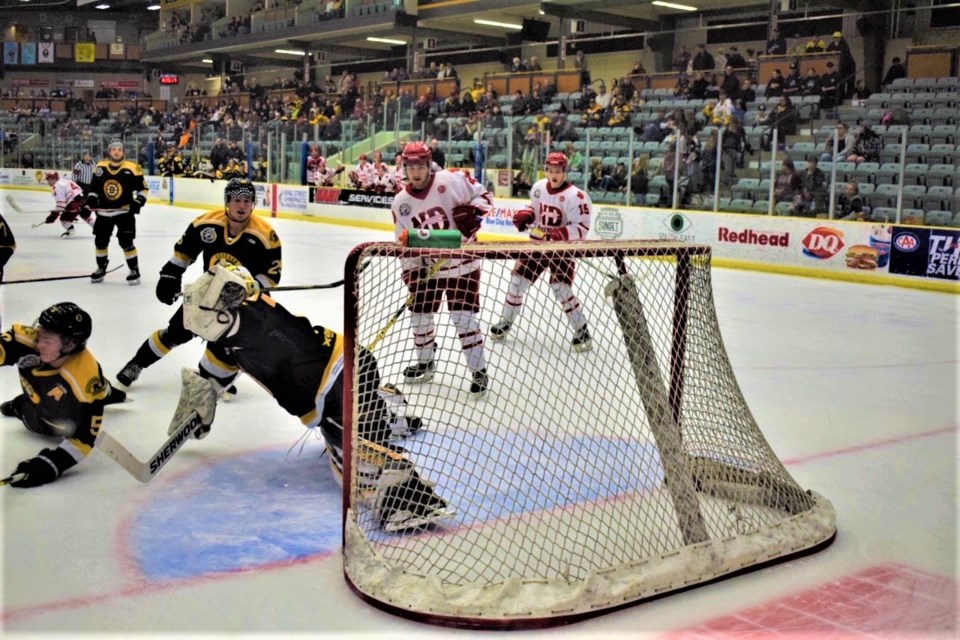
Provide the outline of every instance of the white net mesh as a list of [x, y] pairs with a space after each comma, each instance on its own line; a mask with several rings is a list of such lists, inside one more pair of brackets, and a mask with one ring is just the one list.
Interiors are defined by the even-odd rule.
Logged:
[[[421, 431], [395, 442], [447, 508], [424, 511], [413, 529], [386, 532], [375, 500], [347, 475], [346, 573], [351, 584], [368, 600], [432, 621], [477, 626], [520, 626], [591, 614], [809, 549], [833, 538], [836, 522], [829, 501], [796, 485], [766, 442], [742, 397], [724, 350], [712, 301], [709, 248], [674, 243], [475, 244], [461, 250], [405, 249], [392, 244], [370, 244], [354, 252], [356, 285], [348, 293], [348, 347], [372, 349], [383, 381], [398, 385], [408, 403], [403, 412], [423, 419]], [[468, 277], [446, 279], [451, 267], [471, 258], [480, 263], [479, 298], [471, 297]], [[353, 470], [368, 464], [356, 428], [347, 430]], [[411, 380], [404, 373], [418, 362], [431, 361], [436, 369], [431, 380]], [[353, 381], [354, 425], [368, 403], [359, 379]], [[484, 366], [490, 384], [485, 394], [471, 393], [473, 370]], [[431, 315], [428, 296], [442, 288], [452, 304]], [[424, 266], [405, 285], [400, 268], [423, 256]], [[489, 331], [505, 318], [514, 318], [507, 332], [495, 341]], [[537, 264], [548, 267], [518, 301]], [[576, 279], [569, 285], [570, 264], [576, 264]]]

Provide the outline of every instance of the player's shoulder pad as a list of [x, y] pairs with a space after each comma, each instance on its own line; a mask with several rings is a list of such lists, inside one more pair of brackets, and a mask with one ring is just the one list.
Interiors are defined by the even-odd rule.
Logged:
[[70, 386], [76, 398], [82, 402], [91, 402], [104, 399], [107, 395], [109, 390], [108, 384], [102, 375], [101, 367], [89, 349], [85, 349], [68, 358], [60, 370], [60, 375]]
[[202, 214], [194, 219], [191, 224], [195, 227], [198, 227], [206, 225], [214, 225], [224, 227], [228, 225], [225, 209], [218, 209]]
[[281, 242], [279, 237], [272, 225], [262, 217], [255, 214], [250, 217], [250, 221], [247, 227], [244, 231], [252, 234], [260, 238], [267, 249], [273, 249], [281, 246]]
[[109, 167], [110, 163], [110, 161], [105, 159], [106, 160], [102, 160], [97, 163], [95, 168], [105, 168]]
[[139, 164], [135, 162], [128, 160], [124, 160], [121, 164], [121, 168], [127, 169], [136, 175], [141, 176], [143, 175], [143, 171]]

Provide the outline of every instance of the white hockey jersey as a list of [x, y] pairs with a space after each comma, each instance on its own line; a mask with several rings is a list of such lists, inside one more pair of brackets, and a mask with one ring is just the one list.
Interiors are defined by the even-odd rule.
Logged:
[[361, 161], [350, 175], [356, 185], [363, 189], [368, 189], [372, 188], [376, 181], [377, 173], [374, 163]]
[[[456, 170], [441, 170], [432, 175], [425, 189], [415, 192], [408, 183], [394, 198], [391, 210], [395, 225], [395, 233], [398, 240], [404, 229], [432, 229], [441, 230], [457, 229], [453, 216], [454, 207], [468, 204], [486, 213], [493, 209], [493, 197], [484, 186], [466, 174]], [[480, 268], [479, 260], [447, 260], [437, 273], [437, 277], [451, 277], [473, 272]], [[406, 270], [431, 265], [432, 261], [428, 262], [415, 259], [404, 259], [402, 267]]]
[[52, 188], [52, 190], [56, 203], [56, 208], [62, 210], [66, 209], [67, 205], [78, 197], [83, 196], [83, 190], [78, 184], [68, 177], [64, 176], [59, 178]]
[[592, 203], [590, 197], [583, 191], [572, 184], [566, 183], [557, 191], [551, 190], [548, 179], [540, 179], [531, 188], [531, 206], [535, 215], [534, 225], [531, 229], [531, 238], [538, 239], [539, 230], [548, 231], [566, 226], [567, 239], [572, 240], [585, 239], [590, 228], [592, 220]]

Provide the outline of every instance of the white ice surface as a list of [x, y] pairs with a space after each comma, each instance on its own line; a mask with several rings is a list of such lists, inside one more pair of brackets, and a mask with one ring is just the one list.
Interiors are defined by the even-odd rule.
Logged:
[[[839, 535], [833, 546], [819, 554], [540, 635], [552, 637], [651, 637], [697, 625], [879, 564], [900, 563], [957, 580], [957, 298], [945, 294], [717, 269], [714, 273], [715, 297], [726, 347], [745, 395], [766, 437], [800, 483], [830, 498], [838, 513]], [[440, 637], [453, 633], [390, 616], [358, 600], [343, 581], [338, 549], [271, 564], [261, 552], [244, 569], [183, 578], [159, 578], [143, 569], [143, 523], [177, 522], [177, 513], [162, 515], [164, 505], [199, 505], [220, 510], [229, 523], [215, 535], [241, 540], [264, 527], [263, 514], [285, 509], [287, 521], [310, 517], [312, 489], [319, 490], [327, 507], [339, 500], [316, 441], [308, 442], [300, 455], [283, 456], [301, 434], [299, 424], [248, 378], [240, 378], [238, 400], [219, 407], [213, 431], [205, 441], [188, 443], [155, 481], [142, 486], [98, 452], [53, 485], [33, 490], [1, 489], [3, 545], [1, 632], [5, 637], [40, 631], [48, 636], [162, 633], [177, 635], [267, 633], [277, 636]], [[77, 302], [94, 316], [91, 346], [111, 380], [149, 333], [164, 326], [174, 309], [158, 303], [153, 294], [158, 272], [186, 223], [201, 211], [149, 205], [138, 220], [142, 286], [126, 286], [123, 268], [95, 286], [85, 279], [1, 286], [3, 323], [32, 322], [46, 305], [65, 300]], [[179, 393], [179, 368], [195, 365], [202, 349], [199, 340], [181, 347], [145, 373], [132, 390], [133, 403], [108, 408], [104, 425], [143, 459], [162, 442]], [[337, 281], [348, 249], [363, 241], [390, 239], [387, 233], [280, 219], [273, 221], [284, 242], [284, 285]], [[30, 229], [42, 216], [16, 213], [4, 204], [3, 213], [17, 236], [18, 250], [6, 267], [6, 280], [92, 272], [94, 265], [91, 231], [81, 222], [76, 237], [61, 241], [59, 224]], [[276, 294], [282, 304], [319, 324], [342, 328], [342, 289]], [[49, 444], [9, 419], [0, 419], [0, 475]], [[0, 370], [0, 401], [20, 391], [15, 368]], [[28, 210], [50, 206], [50, 198], [38, 193], [11, 192]], [[211, 545], [197, 534], [174, 532], [172, 541]], [[264, 482], [228, 481], [240, 469]], [[121, 264], [122, 254], [113, 240], [110, 266]]]

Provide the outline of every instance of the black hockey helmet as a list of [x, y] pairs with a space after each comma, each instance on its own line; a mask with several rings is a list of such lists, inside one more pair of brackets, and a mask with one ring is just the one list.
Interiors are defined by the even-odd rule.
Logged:
[[252, 201], [256, 202], [256, 191], [254, 185], [250, 180], [241, 178], [232, 178], [227, 184], [224, 191], [225, 204], [229, 204], [231, 197], [247, 197]]
[[77, 345], [72, 352], [78, 352], [84, 349], [92, 331], [92, 320], [90, 315], [74, 303], [70, 302], [62, 302], [51, 306], [41, 312], [38, 322], [38, 326], [55, 333], [64, 338], [74, 341]]

